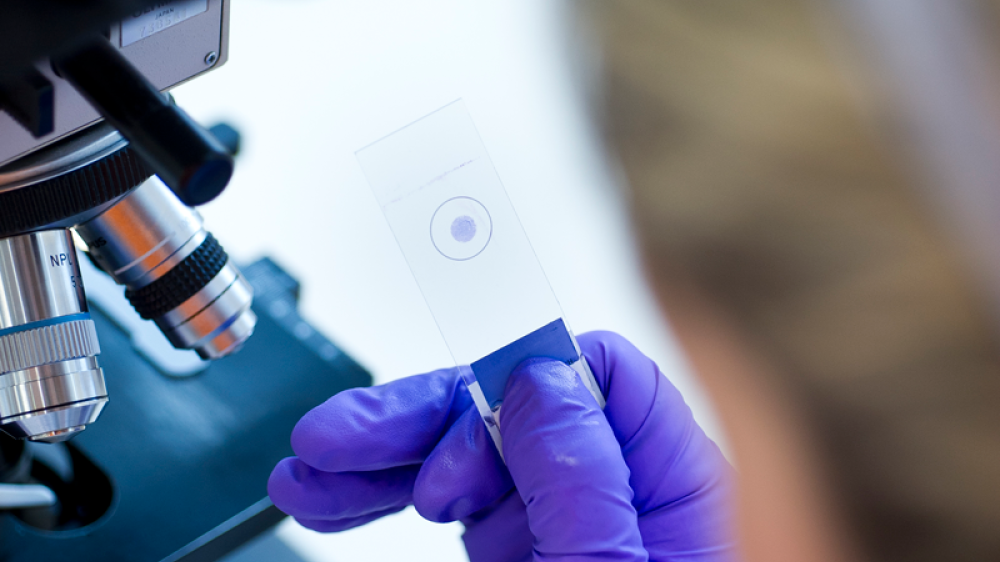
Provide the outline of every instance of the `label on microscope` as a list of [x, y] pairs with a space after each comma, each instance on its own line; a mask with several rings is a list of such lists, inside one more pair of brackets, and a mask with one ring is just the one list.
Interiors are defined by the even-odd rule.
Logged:
[[137, 10], [121, 22], [121, 46], [125, 47], [207, 11], [208, 7], [208, 0], [175, 0], [171, 1], [158, 2], [151, 6]]

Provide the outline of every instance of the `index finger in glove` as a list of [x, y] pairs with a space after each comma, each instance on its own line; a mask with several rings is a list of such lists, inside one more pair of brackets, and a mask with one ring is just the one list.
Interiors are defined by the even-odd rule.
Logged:
[[[366, 501], [347, 502], [364, 513], [383, 508], [387, 497], [398, 503], [399, 491], [406, 491], [421, 514], [432, 521], [444, 522], [461, 518], [490, 504], [511, 488], [510, 476], [491, 441], [457, 369], [447, 369], [399, 380], [377, 387], [349, 390], [335, 396], [305, 415], [293, 430], [292, 445], [299, 458], [287, 460], [276, 469], [271, 479], [275, 500], [291, 506], [301, 504], [313, 509], [315, 505], [313, 490], [326, 490], [319, 496], [324, 497], [349, 487], [357, 488]], [[414, 480], [403, 487], [398, 479], [384, 477], [397, 467], [407, 467]], [[300, 463], [314, 470], [303, 473], [280, 469]], [[320, 507], [340, 519], [346, 515], [322, 502]], [[366, 473], [364, 482], [343, 473]], [[300, 517], [324, 519], [314, 513], [300, 513]]]
[[413, 487], [418, 471], [417, 466], [406, 466], [376, 471], [335, 473], [316, 470], [296, 458], [285, 458], [275, 467], [268, 482], [268, 492], [275, 506], [288, 515], [305, 520], [337, 522], [353, 520], [390, 510], [401, 510], [412, 503]]
[[455, 368], [446, 369], [402, 379], [376, 387], [351, 389], [337, 394], [305, 415], [296, 425], [291, 436], [292, 448], [300, 459], [313, 468], [328, 472], [371, 471], [422, 463], [458, 417], [474, 404]]

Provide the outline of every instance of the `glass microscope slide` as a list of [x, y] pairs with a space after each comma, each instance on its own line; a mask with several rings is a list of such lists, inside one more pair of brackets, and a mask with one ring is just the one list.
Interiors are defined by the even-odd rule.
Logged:
[[362, 168], [447, 345], [467, 383], [498, 450], [502, 451], [498, 426], [506, 380], [517, 365], [528, 357], [547, 357], [562, 361], [576, 370], [601, 407], [605, 406], [603, 397], [578, 346], [474, 124], [462, 100], [457, 100], [356, 152]]

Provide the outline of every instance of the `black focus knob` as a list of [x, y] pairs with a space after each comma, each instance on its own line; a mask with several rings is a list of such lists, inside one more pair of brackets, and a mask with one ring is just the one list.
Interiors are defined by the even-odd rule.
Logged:
[[[153, 172], [125, 141], [106, 124], [100, 124], [47, 147], [0, 169], [0, 238], [31, 231], [72, 219], [99, 207], [127, 193], [151, 177]], [[63, 162], [62, 167], [52, 167], [52, 162]]]
[[53, 62], [59, 73], [77, 89], [103, 117], [129, 141], [133, 150], [146, 161], [160, 179], [171, 188], [181, 201], [190, 206], [201, 205], [215, 198], [224, 190], [233, 173], [233, 158], [229, 151], [211, 134], [198, 124], [160, 92], [106, 39], [98, 37], [69, 55]]

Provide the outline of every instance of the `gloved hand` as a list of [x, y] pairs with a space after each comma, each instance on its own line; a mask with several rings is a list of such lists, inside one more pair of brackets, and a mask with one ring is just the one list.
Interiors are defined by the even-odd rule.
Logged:
[[731, 538], [730, 467], [715, 444], [699, 429], [683, 399], [654, 363], [623, 338], [607, 331], [580, 335], [579, 343], [608, 402], [603, 414], [577, 374], [560, 362], [535, 358], [520, 365], [508, 381], [500, 421], [506, 467], [495, 448], [456, 369], [444, 370], [392, 382], [384, 386], [341, 392], [303, 417], [292, 433], [292, 447], [298, 456], [282, 460], [272, 474], [267, 488], [275, 505], [310, 529], [327, 532], [346, 530], [414, 505], [422, 517], [439, 522], [461, 520], [467, 528], [463, 537], [471, 562], [505, 562], [535, 560], [676, 560], [719, 561], [735, 559]]

